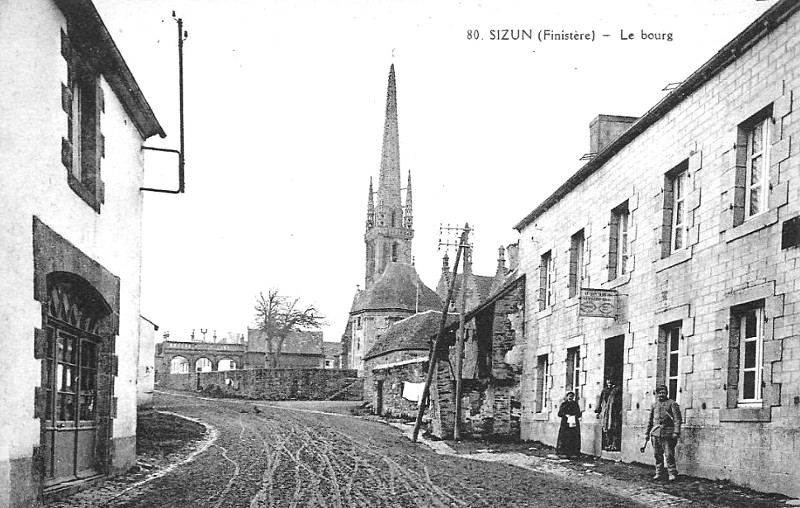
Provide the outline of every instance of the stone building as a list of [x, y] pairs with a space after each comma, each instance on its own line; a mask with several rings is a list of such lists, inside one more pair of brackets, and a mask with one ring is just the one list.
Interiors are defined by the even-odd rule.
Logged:
[[[800, 294], [797, 290], [800, 231], [800, 119], [794, 107], [800, 86], [800, 2], [783, 0], [777, 3], [639, 119], [601, 115], [590, 125], [592, 158], [516, 226], [527, 294], [522, 396], [522, 438], [555, 444], [558, 426], [557, 403], [567, 390], [576, 390], [583, 412], [582, 451], [629, 461], [648, 461], [639, 452], [655, 386], [664, 383], [685, 412], [685, 423], [678, 450], [680, 470], [693, 475], [725, 479], [761, 490], [800, 496], [800, 473], [795, 465], [800, 449]], [[600, 432], [593, 415], [604, 378], [611, 377], [623, 390], [621, 451], [602, 451]]]
[[342, 357], [342, 342], [323, 342], [324, 368], [329, 369], [342, 369], [341, 359]]
[[[420, 397], [428, 369], [430, 348], [439, 331], [442, 318], [442, 311], [429, 310], [425, 312], [414, 314], [395, 323], [382, 335], [378, 338], [373, 346], [364, 357], [365, 367], [364, 384], [372, 387], [371, 400], [374, 413], [410, 419], [416, 417]], [[450, 314], [447, 319], [447, 324], [457, 323], [457, 315]]]
[[[521, 385], [524, 333], [525, 277], [517, 266], [516, 245], [509, 245], [510, 268], [505, 267], [505, 251], [501, 246], [495, 276], [478, 279], [480, 286], [485, 288], [487, 295], [471, 299], [475, 304], [468, 304], [464, 319], [464, 345], [462, 361], [461, 413], [460, 436], [480, 438], [493, 437], [520, 438]], [[459, 325], [457, 321], [448, 328], [445, 342], [439, 352], [435, 374], [431, 389], [431, 433], [440, 438], [452, 438], [455, 426], [455, 376], [453, 367], [459, 353], [455, 341]], [[466, 288], [470, 287], [471, 271], [467, 263]]]
[[143, 142], [154, 135], [165, 136], [164, 132], [91, 0], [13, 0], [0, 2], [0, 144], [0, 203], [0, 237], [3, 243], [0, 277], [5, 289], [0, 296], [0, 321], [3, 325], [0, 377], [4, 410], [0, 422], [0, 506], [31, 507], [73, 485], [126, 469], [135, 463], [142, 231]]
[[415, 313], [430, 310], [441, 310], [441, 301], [434, 291], [422, 283], [413, 265], [412, 251], [413, 227], [411, 179], [409, 172], [407, 184], [405, 205], [402, 201], [395, 70], [392, 63], [388, 80], [387, 98], [378, 190], [373, 193], [373, 185], [370, 179], [364, 241], [366, 245], [365, 270], [365, 289], [357, 291], [354, 297], [347, 326], [343, 338], [343, 362], [348, 368], [358, 370], [361, 376], [364, 372], [364, 354], [370, 350], [379, 336], [386, 331], [391, 324]]
[[[248, 328], [246, 341], [243, 334], [228, 334], [219, 338], [214, 333], [214, 341], [164, 341], [156, 346], [156, 380], [162, 380], [164, 375], [173, 374], [270, 368], [266, 359], [267, 346], [263, 331]], [[298, 331], [289, 334], [283, 344], [278, 369], [304, 369], [325, 368], [325, 357], [323, 335], [322, 331]]]
[[[324, 368], [325, 362], [325, 353], [323, 347], [323, 331], [295, 331], [289, 333], [283, 343], [278, 363], [278, 368], [285, 369], [295, 369]], [[264, 333], [257, 329], [248, 329], [244, 365], [245, 369], [271, 368], [266, 358], [267, 346]]]

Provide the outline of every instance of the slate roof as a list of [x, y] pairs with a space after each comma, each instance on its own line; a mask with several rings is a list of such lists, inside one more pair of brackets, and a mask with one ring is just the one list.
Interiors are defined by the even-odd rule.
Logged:
[[735, 64], [742, 53], [770, 34], [777, 26], [800, 9], [800, 3], [795, 0], [780, 0], [766, 11], [687, 78], [669, 93], [635, 122], [613, 142], [593, 157], [554, 192], [513, 227], [519, 232], [533, 222], [594, 173], [600, 170], [606, 162], [641, 135], [651, 126], [660, 120], [686, 100], [696, 91], [712, 80], [717, 74], [730, 65]]
[[342, 342], [323, 342], [323, 352], [326, 357], [337, 357], [341, 355], [342, 349]]
[[166, 136], [152, 109], [143, 94], [133, 75], [91, 0], [54, 0], [66, 18], [70, 27], [70, 34], [74, 43], [95, 55], [94, 62], [98, 71], [104, 75], [115, 94], [119, 99], [142, 137], [146, 139], [157, 134], [162, 138]]
[[[429, 310], [408, 317], [392, 324], [385, 333], [378, 338], [373, 346], [364, 357], [365, 360], [383, 355], [391, 352], [403, 350], [429, 350], [431, 339], [438, 334], [442, 316], [441, 311]], [[458, 322], [458, 314], [448, 314], [447, 325]]]
[[[488, 276], [474, 275], [470, 275], [475, 281], [477, 288], [478, 294], [477, 296], [480, 302], [484, 302], [490, 294], [494, 278], [493, 276]], [[464, 275], [463, 273], [458, 273], [456, 277], [454, 288], [454, 295], [453, 300], [457, 302], [460, 301], [460, 295], [462, 282]]]
[[371, 310], [385, 310], [392, 309], [406, 310], [412, 312], [422, 312], [428, 310], [442, 310], [442, 302], [438, 295], [421, 281], [413, 265], [392, 262], [388, 264], [382, 275], [367, 289], [357, 292], [351, 310], [351, 314]]

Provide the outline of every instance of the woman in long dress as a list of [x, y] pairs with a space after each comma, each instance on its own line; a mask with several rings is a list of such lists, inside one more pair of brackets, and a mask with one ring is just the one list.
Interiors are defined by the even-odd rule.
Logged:
[[562, 418], [558, 434], [556, 450], [557, 454], [576, 458], [580, 456], [580, 423], [581, 411], [579, 406], [575, 399], [575, 393], [571, 391], [566, 394], [565, 400], [559, 406], [558, 416]]

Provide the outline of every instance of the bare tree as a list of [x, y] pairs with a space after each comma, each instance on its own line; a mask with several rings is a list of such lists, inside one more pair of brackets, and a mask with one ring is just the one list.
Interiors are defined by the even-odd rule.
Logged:
[[312, 329], [317, 329], [324, 324], [324, 318], [313, 305], [303, 306], [299, 304], [299, 298], [280, 296], [277, 289], [269, 289], [267, 296], [260, 292], [255, 305], [255, 320], [257, 328], [264, 334], [267, 349], [266, 354], [266, 361], [271, 368], [277, 368], [285, 339], [290, 333]]

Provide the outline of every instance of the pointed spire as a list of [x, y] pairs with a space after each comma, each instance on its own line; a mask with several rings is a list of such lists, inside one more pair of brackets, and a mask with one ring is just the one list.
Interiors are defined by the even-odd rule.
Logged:
[[498, 247], [498, 255], [497, 264], [496, 277], [504, 277], [508, 272], [505, 265], [505, 250], [503, 246]]
[[377, 205], [381, 213], [385, 213], [392, 209], [401, 208], [401, 185], [397, 107], [397, 96], [394, 64], [391, 64], [388, 82], [384, 132], [379, 180]]
[[405, 216], [404, 214], [405, 226], [407, 228], [413, 228], [413, 206], [412, 191], [411, 172], [409, 169], [408, 175], [408, 179], [406, 191]]
[[368, 199], [367, 222], [367, 229], [374, 227], [375, 214], [375, 210], [373, 196], [373, 184], [372, 177], [370, 177], [369, 192]]

